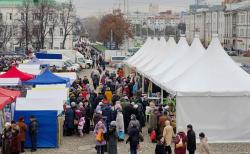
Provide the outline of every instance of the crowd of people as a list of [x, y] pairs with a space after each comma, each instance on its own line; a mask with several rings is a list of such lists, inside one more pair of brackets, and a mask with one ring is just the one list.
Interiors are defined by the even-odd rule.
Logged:
[[39, 127], [39, 123], [36, 119], [35, 116], [31, 115], [29, 119], [29, 123], [28, 127], [25, 123], [24, 117], [20, 117], [16, 123], [16, 121], [6, 122], [4, 130], [3, 130], [1, 138], [2, 138], [1, 142], [2, 146], [2, 151], [1, 149], [2, 154], [18, 154], [23, 153], [25, 152], [24, 147], [24, 146], [26, 139], [26, 133], [28, 133], [30, 138], [31, 144], [31, 152], [35, 152], [37, 149], [37, 136]]
[[4, 56], [0, 56], [0, 72], [6, 71], [10, 69], [9, 68], [12, 66], [15, 66], [22, 63], [25, 58], [26, 57], [12, 57]]
[[[186, 149], [191, 154], [196, 152], [196, 137], [192, 125], [187, 125], [187, 133], [182, 129], [178, 129], [176, 132], [175, 108], [173, 103], [162, 105], [148, 99], [147, 96], [143, 96], [141, 90], [140, 79], [136, 77], [135, 73], [130, 74], [128, 77], [125, 77], [123, 69], [119, 68], [116, 72], [109, 72], [98, 67], [97, 70], [93, 70], [90, 76], [91, 82], [86, 75], [83, 79], [80, 78], [75, 81], [70, 89], [70, 105], [65, 105], [64, 135], [71, 135], [76, 134], [82, 137], [85, 133], [87, 134], [93, 131], [95, 136], [97, 154], [103, 154], [106, 150], [110, 154], [117, 154], [117, 142], [125, 141], [125, 142], [130, 144], [130, 148], [131, 154], [136, 154], [141, 142], [143, 141], [142, 128], [148, 125], [148, 133], [150, 138], [153, 143], [157, 143], [155, 151], [156, 154], [169, 154], [173, 152], [171, 146], [174, 142], [174, 153], [179, 154], [186, 154]], [[203, 153], [209, 153], [209, 150], [205, 135], [203, 132], [199, 135], [201, 140], [200, 148]], [[128, 138], [125, 137], [127, 133]]]

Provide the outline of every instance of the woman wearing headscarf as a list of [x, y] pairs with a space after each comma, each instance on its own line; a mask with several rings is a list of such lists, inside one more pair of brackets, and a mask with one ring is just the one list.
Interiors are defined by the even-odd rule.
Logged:
[[107, 131], [105, 124], [100, 120], [96, 125], [94, 131], [94, 133], [96, 137], [96, 144], [97, 154], [104, 154], [104, 149], [105, 151], [104, 147], [106, 144], [106, 142], [104, 138], [104, 135]]
[[140, 132], [135, 123], [131, 123], [131, 127], [128, 132], [129, 137], [128, 138], [126, 142], [126, 145], [129, 141], [130, 143], [130, 150], [131, 154], [137, 154], [137, 147], [139, 143], [139, 137], [140, 139], [139, 134]]
[[200, 140], [199, 149], [199, 154], [210, 154], [209, 147], [208, 143], [206, 142], [208, 141], [207, 138], [206, 138], [204, 133], [202, 131], [199, 135]]
[[115, 154], [119, 153], [117, 151], [117, 145], [118, 135], [116, 131], [116, 122], [114, 121], [113, 120], [110, 124], [108, 135], [108, 154]]
[[136, 126], [136, 127], [140, 132], [141, 130], [141, 129], [139, 121], [137, 120], [135, 115], [133, 113], [131, 116], [131, 119], [129, 123], [128, 130], [128, 131], [133, 127], [131, 126]]
[[124, 127], [124, 123], [123, 114], [121, 109], [117, 109], [117, 113], [116, 122], [117, 126], [116, 129], [118, 134], [118, 138], [120, 141], [124, 141], [125, 137]]
[[7, 122], [5, 125], [5, 127], [3, 131], [3, 137], [2, 135], [3, 140], [2, 151], [3, 154], [11, 154], [11, 140], [12, 136], [11, 127], [11, 123]]
[[187, 141], [187, 137], [183, 129], [181, 128], [179, 128], [177, 135], [176, 133], [175, 144], [175, 154], [186, 154], [186, 147]]

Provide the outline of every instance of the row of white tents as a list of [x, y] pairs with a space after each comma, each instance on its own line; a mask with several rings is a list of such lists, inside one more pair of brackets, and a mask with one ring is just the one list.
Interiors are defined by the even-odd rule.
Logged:
[[250, 118], [250, 76], [235, 63], [227, 54], [222, 47], [217, 35], [214, 35], [208, 49], [205, 49], [196, 35], [190, 47], [184, 37], [181, 37], [177, 45], [175, 41], [171, 36], [167, 42], [164, 38], [149, 38], [137, 53], [125, 62], [129, 67], [133, 68], [142, 75], [150, 80], [163, 89], [172, 94], [176, 95], [177, 127], [185, 128], [187, 124], [192, 124], [197, 132], [206, 132], [210, 142], [250, 142], [250, 124], [248, 121]]

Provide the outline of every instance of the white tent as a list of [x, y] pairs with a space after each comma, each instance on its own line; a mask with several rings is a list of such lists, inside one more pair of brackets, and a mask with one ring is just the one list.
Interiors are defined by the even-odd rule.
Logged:
[[36, 85], [36, 88], [31, 88], [34, 89], [42, 89], [53, 88], [51, 89], [56, 88], [57, 88], [61, 89], [66, 88], [66, 84], [51, 84], [49, 85]]
[[140, 69], [141, 67], [145, 68], [146, 66], [147, 65], [151, 63], [153, 63], [153, 59], [155, 59], [158, 55], [162, 55], [164, 51], [159, 49], [163, 48], [162, 47], [162, 46], [166, 47], [166, 41], [164, 37], [161, 37], [157, 42], [157, 43], [153, 45], [155, 46], [150, 49], [152, 49], [151, 52], [148, 53], [145, 58], [141, 61], [140, 60], [138, 64], [137, 62], [136, 68], [140, 73]]
[[153, 69], [159, 65], [162, 61], [164, 61], [165, 58], [168, 54], [169, 49], [171, 49], [175, 47], [176, 45], [175, 41], [173, 37], [170, 37], [168, 41], [167, 42], [165, 41], [161, 42], [160, 46], [158, 47], [156, 51], [157, 51], [157, 54], [156, 54], [152, 56], [154, 58], [147, 64], [143, 65], [143, 66], [138, 68], [139, 72], [143, 74], [145, 76], [147, 76], [147, 73], [148, 71]]
[[176, 63], [175, 63], [164, 72], [164, 74], [160, 74], [157, 78], [161, 77], [162, 84], [161, 85], [163, 89], [167, 89], [165, 88], [168, 87], [166, 82], [170, 81], [182, 74], [186, 70], [190, 67], [199, 59], [205, 54], [205, 50], [198, 37], [199, 36], [196, 36], [193, 41], [191, 46], [189, 47], [187, 47], [186, 41], [183, 37], [183, 40], [178, 43], [179, 49], [180, 50], [182, 50], [181, 56], [179, 56], [179, 59], [177, 59]]
[[21, 82], [19, 78], [1, 78], [0, 81], [0, 86], [17, 86], [21, 84]]
[[168, 47], [167, 50], [168, 50], [167, 54], [164, 58], [164, 59], [160, 64], [159, 62], [158, 66], [147, 71], [147, 73], [146, 73], [148, 78], [154, 82], [158, 84], [159, 84], [159, 80], [157, 79], [157, 75], [161, 74], [164, 70], [168, 69], [173, 63], [175, 63], [178, 57], [179, 56], [175, 56], [180, 54], [178, 52], [184, 52], [179, 50], [177, 51], [176, 49], [176, 45], [175, 41], [171, 41], [173, 44]]
[[141, 51], [143, 51], [142, 54], [141, 54], [132, 61], [130, 62], [130, 66], [135, 67], [142, 61], [147, 57], [148, 57], [148, 56], [150, 53], [155, 51], [155, 46], [159, 45], [159, 42], [157, 38], [154, 38], [151, 42], [150, 40], [149, 46], [148, 46]]
[[39, 75], [41, 72], [40, 65], [38, 64], [19, 64], [18, 69], [23, 72], [35, 75]]
[[77, 74], [74, 72], [64, 72], [62, 73], [54, 73], [55, 75], [65, 78], [69, 78], [70, 80], [70, 84], [72, 84], [77, 78]]
[[143, 45], [134, 55], [124, 62], [125, 63], [129, 65], [130, 65], [130, 63], [137, 59], [139, 57], [140, 57], [141, 54], [143, 54], [144, 50], [148, 48], [148, 47], [151, 43], [153, 41], [149, 36], [146, 41]]
[[43, 98], [35, 99], [21, 98], [17, 98], [16, 102], [16, 106], [15, 110], [18, 111], [47, 111], [51, 110], [52, 111], [62, 111], [63, 109], [63, 101], [59, 99]]
[[250, 142], [250, 130], [249, 132], [250, 125], [249, 121], [250, 117], [249, 107], [250, 108], [250, 76], [240, 68], [226, 53], [220, 43], [219, 38], [213, 38], [213, 39], [206, 53], [194, 64], [181, 75], [167, 84], [169, 88], [177, 92], [177, 104], [176, 108], [177, 112], [177, 127], [186, 127], [187, 124], [192, 124], [197, 132], [206, 132], [210, 142]]
[[35, 89], [37, 88], [30, 90], [27, 91], [27, 93], [26, 98], [31, 99], [49, 98], [56, 98], [60, 99], [64, 101], [67, 101], [68, 97], [68, 89], [64, 88], [65, 89], [59, 89], [53, 90], [55, 89], [50, 90], [49, 87], [47, 90]]

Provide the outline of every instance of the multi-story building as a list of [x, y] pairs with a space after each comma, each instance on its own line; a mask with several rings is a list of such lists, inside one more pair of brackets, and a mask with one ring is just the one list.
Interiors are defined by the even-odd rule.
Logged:
[[167, 26], [174, 27], [175, 27], [180, 23], [180, 19], [181, 19], [179, 14], [172, 13], [172, 11], [168, 10], [164, 12], [160, 12], [156, 14], [155, 14], [144, 12], [138, 12], [130, 13], [127, 17], [128, 20], [132, 25], [134, 27], [133, 25], [141, 25], [142, 28], [147, 28], [153, 31], [156, 30], [160, 31], [164, 31], [165, 30]]
[[190, 12], [186, 15], [184, 15], [184, 21], [186, 24], [186, 33], [187, 39], [190, 43], [194, 37], [195, 34], [199, 35], [200, 38], [202, 43], [206, 46], [209, 44], [212, 38], [212, 34], [215, 33], [219, 34], [220, 41], [223, 43], [224, 39], [224, 27], [225, 23], [224, 16], [224, 11], [223, 13], [224, 7], [222, 6], [215, 6], [207, 8], [202, 8], [198, 9], [193, 12]]
[[191, 42], [195, 34], [199, 35], [202, 42], [203, 42], [204, 46], [208, 46], [211, 40], [213, 32], [219, 35], [220, 40], [224, 47], [229, 50], [246, 51], [250, 51], [250, 0], [224, 0], [223, 5], [213, 6], [209, 7], [207, 6], [196, 8], [190, 7], [190, 12], [183, 15], [183, 20], [186, 24], [186, 31], [187, 41]]
[[249, 51], [250, 49], [250, 1], [242, 1], [242, 2], [225, 5], [227, 6], [225, 12], [225, 48], [231, 49], [232, 50], [245, 51]]
[[[10, 39], [7, 44], [7, 48], [6, 50], [10, 51], [10, 50], [14, 51], [17, 48], [23, 48], [25, 45], [24, 35], [25, 33], [23, 29], [23, 24], [21, 23], [24, 18], [24, 12], [22, 12], [24, 6], [23, 5], [23, 1], [25, 0], [0, 0], [0, 36], [3, 35], [3, 33], [6, 29], [3, 28], [3, 25], [8, 25], [6, 26], [11, 27], [11, 32], [13, 33]], [[46, 35], [44, 42], [44, 48], [47, 49], [59, 49], [63, 48], [64, 30], [63, 24], [60, 20], [62, 15], [62, 12], [58, 11], [57, 13], [58, 21], [53, 32], [53, 42], [52, 39], [52, 24], [51, 24], [54, 17], [55, 16], [49, 15], [49, 16], [47, 29], [45, 30], [47, 34]], [[30, 25], [29, 30], [33, 36], [34, 32], [35, 32], [35, 28], [34, 24], [38, 18], [38, 14], [37, 15], [33, 8], [33, 10], [34, 11], [30, 11], [30, 15], [29, 18], [30, 22], [34, 22], [32, 28]], [[66, 39], [65, 46], [66, 49], [72, 49], [73, 43], [73, 37], [72, 32], [70, 32]], [[34, 35], [32, 39], [32, 40], [29, 44], [29, 48], [36, 48], [37, 43], [35, 40]], [[1, 40], [1, 36], [0, 38], [0, 50], [4, 40]], [[31, 5], [31, 10], [32, 10], [32, 6], [34, 9], [34, 4]], [[35, 3], [39, 0], [34, 0], [33, 3]]]

